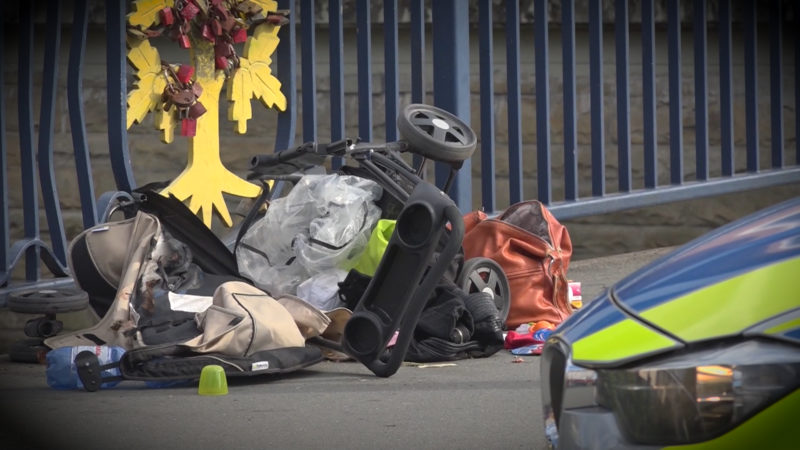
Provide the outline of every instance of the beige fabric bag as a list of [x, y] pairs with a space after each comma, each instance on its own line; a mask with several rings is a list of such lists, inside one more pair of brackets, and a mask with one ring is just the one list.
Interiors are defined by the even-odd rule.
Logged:
[[[134, 336], [125, 332], [135, 328], [135, 323], [129, 311], [129, 300], [141, 268], [151, 250], [151, 245], [141, 245], [141, 243], [149, 243], [161, 234], [161, 224], [155, 216], [143, 213], [138, 213], [131, 225], [124, 225], [121, 230], [132, 227], [127, 242], [127, 248], [124, 259], [124, 267], [121, 271], [117, 292], [114, 301], [109, 310], [97, 324], [90, 328], [71, 333], [51, 337], [45, 340], [45, 344], [52, 348], [67, 346], [88, 345], [93, 346], [101, 343], [111, 346], [120, 346], [127, 349], [135, 348]], [[106, 274], [116, 273], [116, 269], [109, 268]]]
[[77, 253], [74, 248], [77, 244], [86, 246], [85, 252], [89, 255], [81, 255], [91, 259], [93, 268], [110, 289], [116, 289], [120, 282], [129, 249], [129, 244], [139, 222], [136, 217], [118, 221], [97, 225], [83, 231], [71, 241], [68, 252], [70, 256], [67, 261], [71, 272], [74, 276], [76, 283], [82, 278], [76, 275], [89, 265], [83, 261], [74, 261], [72, 257]]
[[[304, 347], [306, 337], [301, 332], [297, 322], [304, 324], [303, 328], [309, 336], [322, 334], [330, 321], [325, 315], [291, 298], [276, 300], [259, 289], [246, 283], [233, 281], [224, 283], [215, 292], [212, 305], [202, 313], [198, 313], [196, 319], [202, 334], [184, 343], [188, 347], [197, 352], [247, 356], [258, 351], [289, 347]], [[282, 303], [288, 303], [294, 315]]]
[[287, 294], [277, 299], [277, 302], [287, 309], [294, 319], [297, 326], [305, 339], [318, 336], [325, 332], [331, 323], [330, 317], [316, 307], [302, 299], [298, 297]]
[[[255, 352], [288, 347], [303, 347], [307, 338], [323, 334], [331, 320], [318, 309], [296, 297], [284, 297], [277, 300], [256, 287], [241, 281], [222, 281], [213, 291], [213, 296], [185, 296], [184, 300], [192, 304], [182, 304], [181, 311], [193, 311], [194, 321], [198, 333], [171, 343], [185, 345], [199, 353], [219, 353], [234, 356], [247, 356]], [[128, 350], [148, 346], [142, 338], [140, 317], [132, 305], [133, 293], [139, 279], [153, 272], [156, 251], [160, 248], [164, 234], [160, 223], [155, 216], [140, 212], [130, 223], [120, 228], [131, 227], [118, 288], [111, 308], [96, 325], [90, 328], [49, 338], [44, 343], [52, 348], [82, 345], [102, 345], [119, 346]], [[168, 301], [163, 296], [151, 299], [160, 305], [158, 309], [171, 308], [162, 302]], [[136, 292], [140, 297], [145, 294]]]

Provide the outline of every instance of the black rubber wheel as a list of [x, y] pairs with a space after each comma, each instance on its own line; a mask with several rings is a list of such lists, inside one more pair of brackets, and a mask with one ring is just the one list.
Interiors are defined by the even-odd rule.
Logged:
[[64, 312], [80, 311], [88, 307], [89, 303], [89, 296], [85, 291], [74, 288], [53, 288], [49, 289], [36, 289], [9, 293], [7, 301], [8, 307], [11, 311], [19, 313], [38, 314], [52, 314]]
[[457, 278], [456, 282], [459, 287], [467, 293], [482, 292], [486, 292], [492, 294], [498, 313], [500, 319], [504, 324], [507, 319], [510, 307], [510, 286], [507, 278], [500, 265], [490, 258], [477, 257], [467, 260]]
[[51, 349], [44, 345], [42, 339], [32, 338], [28, 338], [12, 343], [9, 349], [9, 360], [16, 362], [39, 364], [45, 363], [45, 355]]
[[452, 163], [458, 163], [470, 158], [476, 148], [477, 140], [474, 131], [459, 118], [447, 111], [433, 106], [422, 104], [410, 104], [404, 108], [397, 120], [398, 129], [401, 136], [410, 146], [410, 151], [430, 159], [437, 161]]

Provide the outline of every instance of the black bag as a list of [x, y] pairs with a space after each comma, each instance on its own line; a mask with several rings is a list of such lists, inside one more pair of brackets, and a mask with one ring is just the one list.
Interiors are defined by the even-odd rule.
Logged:
[[[320, 348], [312, 346], [282, 348], [260, 351], [248, 356], [234, 356], [215, 353], [197, 353], [181, 345], [161, 345], [144, 347], [128, 351], [116, 362], [101, 366], [97, 357], [93, 352], [85, 351], [78, 354], [75, 360], [79, 376], [86, 390], [92, 392], [97, 391], [103, 383], [119, 380], [136, 380], [162, 383], [166, 385], [170, 382], [186, 381], [199, 379], [203, 367], [209, 365], [220, 365], [228, 377], [250, 376], [289, 373], [323, 361], [323, 357]], [[120, 376], [110, 377], [102, 377], [103, 372], [115, 368], [119, 369]]]
[[[443, 276], [423, 309], [406, 353], [404, 360], [414, 362], [450, 361], [472, 357], [488, 357], [503, 348], [502, 323], [492, 299], [487, 299], [479, 294], [467, 294]], [[352, 269], [339, 285], [339, 296], [347, 307], [352, 309], [358, 302], [369, 283], [371, 278]]]
[[437, 286], [434, 294], [426, 306], [415, 329], [413, 338], [405, 356], [405, 361], [422, 362], [450, 361], [474, 357], [487, 357], [492, 355], [503, 347], [502, 324], [492, 298], [483, 293], [467, 294], [451, 283], [444, 281]]
[[[235, 280], [248, 281], [239, 275], [234, 255], [205, 224], [174, 196], [165, 197], [145, 187], [134, 192], [135, 204], [126, 207], [129, 215], [132, 209], [150, 214], [157, 218], [169, 239], [179, 244], [183, 258], [184, 267], [175, 267], [174, 272], [180, 272], [185, 278], [191, 275], [189, 263], [196, 265], [205, 277], [210, 288], [222, 281]], [[105, 315], [114, 300], [127, 258], [128, 244], [135, 231], [136, 217], [100, 224], [83, 231], [71, 241], [68, 253], [68, 263], [76, 284], [88, 294], [92, 308], [101, 318]]]

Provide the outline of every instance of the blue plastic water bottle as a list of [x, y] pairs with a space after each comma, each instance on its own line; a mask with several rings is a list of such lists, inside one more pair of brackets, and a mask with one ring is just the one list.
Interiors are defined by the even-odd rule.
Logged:
[[[76, 355], [83, 351], [90, 351], [97, 355], [100, 366], [121, 360], [120, 359], [126, 350], [121, 347], [111, 346], [84, 346], [62, 347], [52, 350], [46, 354], [47, 367], [46, 372], [47, 384], [52, 388], [62, 390], [83, 389], [84, 387], [78, 375], [75, 360]], [[104, 371], [102, 377], [120, 376], [119, 370], [115, 368]], [[103, 383], [100, 388], [111, 388], [118, 384], [119, 380]]]

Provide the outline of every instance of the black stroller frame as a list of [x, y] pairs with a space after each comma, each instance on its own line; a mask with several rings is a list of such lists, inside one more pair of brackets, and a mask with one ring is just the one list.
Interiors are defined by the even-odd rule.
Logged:
[[[377, 376], [388, 377], [396, 372], [403, 360], [422, 312], [437, 283], [460, 250], [464, 232], [464, 224], [460, 210], [446, 194], [458, 170], [475, 149], [476, 139], [471, 129], [456, 117], [446, 111], [427, 105], [412, 104], [405, 108], [397, 124], [405, 140], [381, 144], [344, 140], [325, 145], [306, 143], [295, 148], [268, 155], [258, 155], [251, 159], [251, 179], [297, 182], [302, 175], [297, 173], [322, 164], [330, 157], [346, 157], [354, 160], [403, 205], [387, 247], [374, 275], [345, 327], [341, 344], [320, 338], [315, 339], [317, 344], [345, 352], [366, 366]], [[427, 158], [450, 163], [451, 171], [443, 191], [420, 178]], [[399, 155], [405, 151], [423, 156], [418, 169], [411, 168]], [[257, 206], [246, 217], [239, 232], [238, 241], [256, 214]], [[399, 333], [395, 345], [389, 350], [387, 346], [395, 331]], [[438, 258], [432, 258], [440, 242], [445, 242]], [[261, 200], [266, 200], [269, 189], [266, 182]]]

